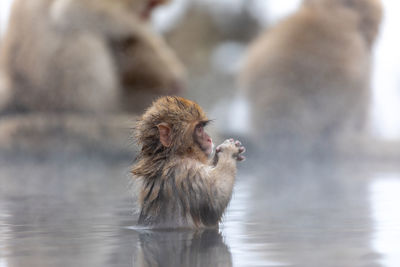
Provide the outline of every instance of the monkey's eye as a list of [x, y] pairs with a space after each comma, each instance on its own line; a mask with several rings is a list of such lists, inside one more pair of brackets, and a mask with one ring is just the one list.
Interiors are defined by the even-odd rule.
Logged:
[[201, 134], [204, 132], [204, 129], [207, 125], [208, 124], [210, 123], [209, 119], [208, 121], [202, 121], [197, 124], [195, 129], [196, 133]]
[[207, 121], [203, 121], [198, 124], [200, 125], [204, 128], [212, 121], [208, 120]]
[[202, 133], [204, 131], [204, 127], [203, 124], [198, 124], [196, 127], [196, 132], [198, 133]]

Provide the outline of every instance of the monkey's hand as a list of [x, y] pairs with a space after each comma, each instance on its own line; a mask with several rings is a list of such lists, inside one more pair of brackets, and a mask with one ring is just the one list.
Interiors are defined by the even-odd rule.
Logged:
[[216, 156], [218, 156], [219, 157], [221, 153], [226, 154], [231, 156], [238, 161], [242, 161], [246, 159], [245, 158], [242, 154], [245, 152], [245, 148], [246, 147], [242, 146], [241, 142], [237, 140], [235, 142], [235, 140], [231, 138], [226, 140], [220, 145], [216, 148]]

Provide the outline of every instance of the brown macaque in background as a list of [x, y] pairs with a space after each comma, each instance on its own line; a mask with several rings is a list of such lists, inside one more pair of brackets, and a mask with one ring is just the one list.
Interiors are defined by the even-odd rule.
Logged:
[[213, 149], [212, 140], [205, 131], [205, 126], [209, 121], [199, 105], [189, 100], [178, 97], [163, 97], [155, 101], [139, 120], [136, 126], [136, 139], [141, 150], [136, 163], [133, 167], [132, 173], [140, 186], [140, 194], [139, 199], [141, 210], [138, 224], [152, 227], [169, 228], [179, 227], [186, 228], [217, 227], [225, 209], [230, 201], [236, 173], [236, 162], [244, 159], [242, 154], [245, 150], [241, 143], [232, 139], [227, 140], [216, 148], [215, 158], [210, 159]]
[[[35, 0], [26, 1], [15, 0], [11, 13], [9, 25], [4, 37], [0, 53], [0, 62], [5, 78], [2, 83], [7, 85], [9, 99], [4, 108], [11, 111], [69, 111], [98, 112], [127, 110], [139, 111], [147, 93], [153, 96], [165, 94], [176, 93], [181, 89], [185, 79], [184, 68], [180, 62], [162, 39], [150, 30], [145, 21], [153, 7], [167, 1], [157, 0]], [[135, 98], [136, 90], [139, 96]]]
[[370, 61], [372, 47], [378, 32], [382, 14], [380, 0], [305, 0], [298, 11], [263, 34], [250, 46], [240, 77], [240, 86], [251, 105], [251, 119], [255, 140], [266, 140], [267, 147], [271, 149], [275, 148], [289, 151], [296, 146], [303, 146], [307, 149], [322, 148], [327, 144], [337, 144], [344, 136], [355, 135], [365, 132], [370, 102]]
[[[123, 110], [132, 111], [143, 111], [157, 96], [167, 94], [178, 95], [183, 92], [185, 87], [184, 70], [182, 66], [178, 64], [175, 56], [170, 50], [165, 48], [162, 40], [157, 38], [148, 39], [146, 43], [134, 38], [126, 38], [128, 39], [111, 42], [111, 45], [119, 76], [119, 82], [122, 88], [121, 95], [121, 106]], [[159, 60], [152, 60], [150, 55], [154, 52], [154, 47], [163, 48], [157, 56]], [[171, 76], [176, 78], [171, 79]]]

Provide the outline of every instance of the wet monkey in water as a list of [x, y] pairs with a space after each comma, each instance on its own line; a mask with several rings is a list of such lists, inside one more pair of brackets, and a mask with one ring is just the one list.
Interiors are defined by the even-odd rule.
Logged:
[[236, 173], [236, 162], [244, 159], [243, 153], [245, 149], [240, 142], [232, 139], [227, 140], [217, 147], [214, 159], [210, 158], [213, 151], [213, 141], [206, 132], [205, 127], [209, 121], [200, 106], [193, 102], [179, 97], [161, 97], [151, 105], [137, 122], [136, 129], [136, 138], [141, 150], [136, 163], [131, 170], [135, 180], [139, 180], [140, 192], [139, 200], [141, 209], [139, 219], [139, 224], [153, 227], [169, 228], [174, 227], [190, 228], [217, 227], [225, 209], [230, 201]]
[[157, 0], [14, 0], [9, 23], [0, 47], [0, 67], [3, 74], [0, 91], [9, 98], [1, 108], [12, 112], [47, 111], [105, 112], [110, 111], [135, 111], [142, 110], [147, 95], [167, 95], [181, 91], [186, 80], [184, 67], [162, 38], [151, 30], [146, 20], [155, 6], [167, 1]]

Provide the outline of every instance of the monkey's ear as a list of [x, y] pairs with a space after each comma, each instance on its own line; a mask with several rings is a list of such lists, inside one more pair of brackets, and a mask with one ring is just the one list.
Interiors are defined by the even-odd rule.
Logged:
[[161, 123], [157, 125], [159, 131], [160, 141], [164, 147], [169, 147], [171, 144], [171, 130], [170, 126], [166, 123]]

